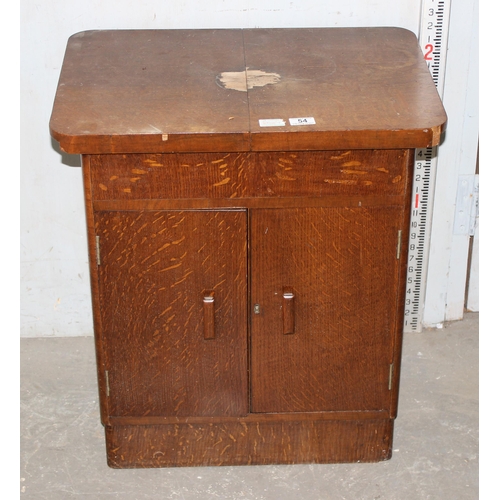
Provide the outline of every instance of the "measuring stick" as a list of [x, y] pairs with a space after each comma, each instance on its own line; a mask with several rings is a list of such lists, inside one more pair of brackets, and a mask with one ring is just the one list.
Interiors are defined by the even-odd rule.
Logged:
[[[432, 148], [416, 149], [412, 199], [406, 294], [404, 332], [422, 332], [423, 307], [427, 277], [430, 232], [431, 228], [438, 147]], [[426, 62], [440, 97], [443, 98], [444, 81], [451, 0], [422, 0], [422, 4], [419, 42]]]

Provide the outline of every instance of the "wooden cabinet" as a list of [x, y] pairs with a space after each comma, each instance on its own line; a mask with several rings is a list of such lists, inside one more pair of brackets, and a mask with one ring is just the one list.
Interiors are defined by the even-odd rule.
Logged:
[[102, 421], [105, 427], [108, 462], [111, 467], [142, 467], [323, 462], [379, 461], [391, 457], [393, 425], [397, 410], [414, 148], [436, 145], [447, 119], [413, 34], [396, 28], [348, 29], [95, 31], [76, 34], [69, 40], [51, 120], [51, 132], [66, 152], [81, 154], [85, 189], [97, 361]]

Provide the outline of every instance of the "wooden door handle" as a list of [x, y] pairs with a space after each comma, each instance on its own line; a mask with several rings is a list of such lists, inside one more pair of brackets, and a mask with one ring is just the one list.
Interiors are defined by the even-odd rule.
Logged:
[[206, 340], [215, 339], [215, 299], [213, 291], [203, 291], [203, 303], [204, 325], [204, 337]]
[[295, 295], [291, 287], [284, 287], [283, 290], [282, 310], [283, 312], [283, 334], [287, 335], [295, 333]]

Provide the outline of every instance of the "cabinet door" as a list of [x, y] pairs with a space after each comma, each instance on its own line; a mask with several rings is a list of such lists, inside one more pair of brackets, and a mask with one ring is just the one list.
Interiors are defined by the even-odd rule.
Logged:
[[164, 211], [156, 212], [138, 211], [116, 212], [96, 212], [96, 232], [99, 237], [100, 263], [98, 268], [100, 313], [102, 326], [103, 357], [107, 373], [109, 414], [113, 416], [197, 416], [242, 415], [248, 412], [247, 348], [247, 216], [245, 211]]
[[395, 330], [397, 286], [398, 280], [397, 239], [402, 220], [402, 210], [384, 207], [380, 208], [325, 208], [253, 210], [251, 216], [251, 300], [253, 305], [251, 319], [251, 410], [257, 412], [285, 412], [379, 410], [389, 408], [389, 375]]

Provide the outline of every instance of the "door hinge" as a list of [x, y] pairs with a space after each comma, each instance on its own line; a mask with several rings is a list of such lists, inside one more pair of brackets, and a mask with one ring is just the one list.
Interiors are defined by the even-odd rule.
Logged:
[[462, 234], [472, 236], [474, 236], [478, 218], [479, 196], [479, 174], [473, 174], [471, 175], [461, 175], [458, 182], [455, 214], [453, 230], [453, 234], [458, 235]]
[[110, 394], [109, 377], [109, 373], [106, 369], [105, 374], [105, 385], [106, 395], [108, 398]]
[[389, 377], [388, 386], [388, 390], [392, 390], [392, 386], [393, 372], [393, 364], [391, 363], [389, 367]]
[[402, 235], [402, 230], [398, 230], [397, 243], [397, 254], [396, 256], [399, 261], [401, 253]]
[[100, 237], [98, 236], [96, 236], [96, 257], [97, 265], [99, 266], [101, 262], [100, 261]]

